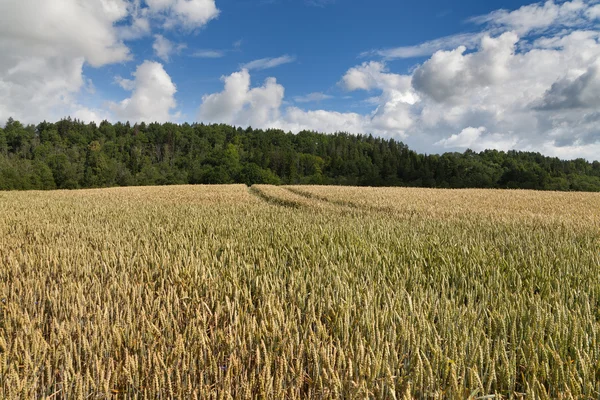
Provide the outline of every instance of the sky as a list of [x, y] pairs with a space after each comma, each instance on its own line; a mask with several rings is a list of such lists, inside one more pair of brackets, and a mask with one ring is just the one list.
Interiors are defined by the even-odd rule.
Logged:
[[10, 116], [24, 123], [55, 121], [67, 116], [85, 121], [224, 123], [245, 127], [275, 128], [296, 133], [305, 129], [328, 133], [339, 131], [397, 139], [424, 153], [488, 149], [533, 151], [566, 159], [600, 160], [600, 0], [547, 1], [538, 3], [510, 0], [463, 1], [431, 0], [409, 1], [389, 0], [0, 0], [0, 127]]

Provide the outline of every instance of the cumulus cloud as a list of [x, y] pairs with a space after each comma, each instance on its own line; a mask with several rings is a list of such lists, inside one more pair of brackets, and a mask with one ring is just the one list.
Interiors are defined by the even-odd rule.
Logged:
[[542, 98], [535, 106], [539, 110], [563, 110], [583, 108], [594, 108], [600, 106], [600, 78], [599, 74], [600, 64], [598, 60], [582, 74], [576, 78], [572, 79], [564, 77], [555, 82]]
[[224, 84], [224, 91], [204, 96], [199, 110], [198, 117], [202, 122], [226, 123], [245, 126], [249, 125], [262, 128], [278, 128], [286, 130], [297, 131], [304, 129], [310, 129], [327, 132], [342, 130], [357, 132], [363, 131], [365, 118], [357, 114], [323, 111], [307, 112], [294, 107], [290, 107], [282, 113], [282, 107], [285, 89], [273, 78], [268, 78], [262, 86], [251, 88], [251, 77], [248, 70], [242, 69], [241, 71], [222, 77]]
[[250, 75], [247, 69], [242, 70], [222, 78], [224, 82], [224, 91], [204, 96], [199, 112], [199, 119], [205, 122], [215, 122], [242, 125], [263, 126], [270, 121], [278, 120], [279, 111], [284, 95], [284, 87], [278, 84], [275, 78], [268, 78], [262, 86], [250, 89]]
[[390, 73], [384, 63], [378, 62], [367, 62], [362, 65], [349, 69], [342, 79], [341, 83], [348, 91], [361, 90], [369, 91], [374, 90], [381, 90], [381, 96], [369, 98], [378, 101], [377, 107], [370, 115], [368, 127], [371, 132], [392, 136], [405, 137], [407, 129], [413, 125], [414, 121], [410, 110], [419, 100], [419, 94], [411, 87], [411, 76]]
[[214, 0], [146, 0], [150, 16], [154, 18], [162, 19], [163, 25], [166, 29], [173, 29], [179, 27], [189, 30], [200, 28], [205, 25], [211, 20], [217, 18], [220, 13], [216, 5]]
[[284, 55], [279, 57], [273, 58], [264, 58], [255, 60], [242, 65], [242, 69], [251, 70], [262, 70], [267, 69], [274, 68], [281, 65], [294, 62], [296, 58], [288, 55]]
[[284, 88], [273, 78], [268, 78], [262, 87], [251, 88], [250, 73], [245, 69], [222, 78], [224, 82], [224, 91], [204, 96], [197, 117], [204, 122], [221, 122], [239, 125], [250, 125], [263, 128], [277, 128], [296, 132], [300, 130], [307, 129], [323, 132], [335, 132], [340, 131], [356, 133], [370, 132], [378, 134], [402, 137], [405, 131], [412, 123], [409, 113], [410, 102], [415, 101], [415, 94], [410, 92], [410, 78], [387, 73], [383, 65], [377, 66], [367, 64], [357, 68], [356, 74], [373, 72], [373, 87], [384, 87], [383, 82], [397, 82], [393, 89], [384, 88], [385, 104], [375, 110], [369, 115], [362, 115], [355, 113], [344, 113], [322, 110], [306, 111], [296, 107], [288, 107], [283, 111]]
[[[20, 0], [17, 5], [15, 1], [0, 1], [0, 98], [0, 125], [10, 116], [17, 118], [27, 123], [35, 123], [43, 119], [54, 120], [70, 115], [87, 119], [108, 117], [109, 111], [92, 109], [81, 104], [82, 94], [95, 94], [93, 81], [84, 76], [84, 66], [99, 68], [111, 63], [120, 63], [131, 60], [133, 56], [124, 41], [138, 39], [152, 34], [153, 28], [195, 30], [218, 16], [219, 12], [213, 0], [63, 0], [57, 1], [34, 0]], [[174, 43], [157, 33], [153, 46], [156, 55], [166, 62], [184, 46]], [[118, 110], [124, 115], [143, 116], [141, 112], [136, 114], [134, 105], [142, 92], [140, 82], [121, 79], [118, 83], [127, 90], [135, 89], [132, 105]], [[164, 112], [158, 115], [164, 118]]]
[[82, 107], [77, 101], [78, 93], [85, 88], [88, 81], [83, 75], [83, 67], [86, 63], [94, 67], [127, 60], [131, 58], [129, 49], [120, 39], [113, 25], [127, 17], [127, 2], [120, 0], [96, 0], [83, 2], [75, 0], [63, 0], [59, 8], [52, 2], [36, 0], [20, 0], [18, 6], [9, 1], [0, 2], [0, 84], [0, 125], [10, 116], [29, 123], [35, 123], [42, 119], [55, 119], [74, 113]]
[[509, 68], [508, 64], [515, 52], [515, 46], [519, 38], [515, 33], [507, 32], [495, 39], [484, 35], [478, 52], [465, 55], [466, 47], [462, 46], [450, 51], [438, 51], [427, 61], [414, 72], [412, 83], [416, 89], [437, 101], [459, 100], [464, 99], [467, 92], [476, 88], [499, 84], [503, 81], [510, 78]]
[[385, 63], [373, 61], [364, 63], [359, 66], [349, 69], [343, 77], [341, 83], [343, 87], [349, 91], [362, 90], [369, 91], [375, 89], [391, 92], [392, 91], [403, 93], [406, 103], [412, 103], [416, 102], [416, 95], [411, 86], [411, 77], [408, 75], [403, 75], [391, 73], [387, 70]]
[[175, 85], [161, 64], [156, 62], [146, 61], [140, 65], [133, 74], [135, 80], [126, 80], [122, 79], [118, 80], [123, 88], [127, 88], [132, 90], [132, 96], [118, 103], [111, 103], [109, 107], [119, 120], [126, 120], [134, 122], [167, 122], [175, 118], [170, 111], [176, 107], [176, 102], [174, 96], [177, 90]]

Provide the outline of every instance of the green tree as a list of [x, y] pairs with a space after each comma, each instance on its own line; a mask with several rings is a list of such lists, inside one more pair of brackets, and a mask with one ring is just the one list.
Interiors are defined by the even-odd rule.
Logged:
[[8, 152], [8, 147], [6, 135], [3, 128], [0, 127], [0, 155], [4, 155], [5, 156]]

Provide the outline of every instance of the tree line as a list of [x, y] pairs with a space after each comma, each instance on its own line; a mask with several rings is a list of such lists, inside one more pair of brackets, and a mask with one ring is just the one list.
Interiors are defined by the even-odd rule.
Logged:
[[294, 134], [274, 129], [263, 130], [225, 125], [154, 123], [149, 124], [111, 123], [85, 123], [67, 118], [55, 123], [44, 122], [26, 126], [10, 118], [4, 128], [0, 128], [0, 190], [67, 189], [144, 185], [256, 183], [277, 184], [321, 184], [367, 186], [403, 186], [449, 188], [510, 188], [569, 191], [600, 191], [600, 163], [579, 159], [567, 161], [532, 152], [486, 150], [479, 153], [469, 150], [463, 153], [419, 154], [397, 140], [343, 133], [327, 134], [305, 131]]

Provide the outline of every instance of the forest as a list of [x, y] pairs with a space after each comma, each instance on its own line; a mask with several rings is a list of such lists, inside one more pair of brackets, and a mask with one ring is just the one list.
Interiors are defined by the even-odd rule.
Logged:
[[294, 134], [274, 129], [263, 130], [225, 125], [156, 123], [140, 124], [102, 122], [98, 125], [67, 118], [55, 123], [43, 122], [37, 125], [25, 125], [11, 118], [0, 131], [0, 190], [36, 190], [93, 188], [121, 186], [188, 184], [303, 184], [369, 186], [401, 186], [443, 188], [501, 188], [570, 191], [600, 191], [600, 162], [580, 159], [566, 161], [532, 152], [486, 150], [478, 153], [468, 149], [463, 153], [419, 154], [401, 142], [391, 139], [343, 133], [327, 134], [305, 131]]

